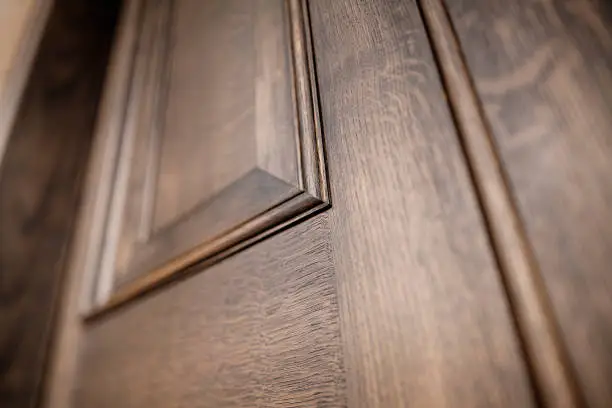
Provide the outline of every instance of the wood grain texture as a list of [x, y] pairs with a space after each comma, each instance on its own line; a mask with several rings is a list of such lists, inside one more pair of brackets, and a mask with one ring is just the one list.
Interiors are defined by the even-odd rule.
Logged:
[[32, 407], [37, 403], [41, 389], [41, 382], [47, 359], [56, 307], [63, 280], [63, 273], [81, 188], [83, 170], [87, 160], [98, 101], [114, 24], [117, 2], [89, 3], [67, 0], [58, 0], [38, 52], [0, 171], [0, 292], [2, 300], [0, 314], [0, 406], [13, 408]]
[[334, 205], [330, 210], [331, 238], [338, 284], [346, 372], [348, 407], [529, 407], [535, 404], [512, 319], [475, 196], [417, 6], [414, 2], [381, 0], [310, 1], [312, 28], [321, 100], [322, 121], [325, 132], [329, 174]]
[[568, 357], [562, 344], [550, 301], [545, 289], [532, 251], [525, 236], [525, 230], [518, 217], [518, 213], [488, 127], [464, 61], [463, 56], [442, 0], [420, 0], [421, 8], [444, 81], [451, 108], [461, 135], [466, 154], [479, 195], [482, 208], [507, 290], [512, 309], [527, 356], [527, 360], [537, 391], [537, 395], [542, 405], [549, 407], [572, 407], [578, 405], [580, 398], [575, 381], [569, 368]]
[[211, 267], [202, 273], [176, 283], [139, 302], [135, 303], [89, 325], [82, 354], [81, 368], [73, 406], [90, 408], [115, 406], [125, 408], [184, 406], [192, 408], [205, 407], [345, 407], [335, 279], [332, 264], [327, 215], [322, 214]]
[[612, 277], [610, 273], [612, 261], [612, 189], [609, 182], [612, 171], [612, 9], [609, 2], [584, 0], [568, 1], [519, 1], [515, 2], [465, 0], [446, 3], [506, 172], [565, 342], [574, 370], [589, 407], [608, 407], [612, 402], [610, 379], [612, 375]]
[[[145, 241], [135, 242], [126, 240], [135, 237], [122, 235], [118, 248], [118, 257], [115, 272], [119, 274], [116, 278], [115, 287], [118, 288], [147, 274], [174, 259], [180, 259], [190, 250], [208, 242], [217, 240], [251, 219], [254, 214], [263, 214], [278, 205], [300, 194], [299, 189], [272, 176], [268, 173], [257, 168], [249, 171], [210, 199], [196, 211], [185, 214], [180, 221], [165, 228], [152, 235]], [[133, 213], [133, 218], [137, 218], [141, 213]]]
[[[173, 35], [169, 80], [163, 133], [161, 137], [159, 173], [156, 188], [153, 228], [158, 229], [174, 221], [208, 200], [257, 166], [257, 142], [254, 130], [256, 118], [255, 90], [257, 43], [254, 37], [254, 27], [256, 23], [255, 2], [215, 0], [211, 1], [183, 0], [174, 4]], [[291, 126], [291, 111], [284, 117], [265, 118], [267, 122], [286, 121]], [[285, 106], [290, 105], [290, 93], [285, 96]]]
[[[328, 198], [308, 23], [301, 0], [258, 2], [143, 2], [139, 19], [138, 44], [132, 70], [127, 102], [116, 107], [126, 113], [118, 154], [109, 158], [117, 167], [110, 199], [104, 249], [100, 255], [94, 301], [96, 308], [103, 307], [116, 290], [123, 292], [113, 302], [157, 284], [151, 277], [167, 277], [194, 263], [218, 257], [218, 253], [285, 223], [291, 218], [295, 220], [328, 205]], [[169, 211], [163, 200], [178, 201], [188, 206]], [[167, 210], [169, 219], [160, 223], [156, 213]], [[225, 175], [218, 179], [213, 173], [222, 168]], [[164, 177], [175, 191], [162, 186]]]

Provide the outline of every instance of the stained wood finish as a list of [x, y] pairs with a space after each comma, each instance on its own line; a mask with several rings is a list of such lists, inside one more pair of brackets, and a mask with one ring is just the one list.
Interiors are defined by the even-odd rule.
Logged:
[[538, 398], [542, 405], [552, 407], [577, 406], [581, 398], [568, 364], [568, 358], [562, 344], [548, 296], [543, 287], [543, 283], [531, 249], [527, 242], [524, 228], [519, 219], [516, 206], [507, 185], [507, 181], [476, 94], [473, 88], [471, 79], [463, 60], [463, 56], [442, 0], [421, 0], [421, 7], [449, 99], [478, 192], [494, 248], [508, 293], [520, 336], [523, 342]]
[[124, 120], [124, 107], [127, 101], [128, 85], [131, 79], [131, 68], [135, 54], [134, 49], [140, 28], [138, 22], [140, 1], [124, 3], [117, 29], [116, 41], [108, 66], [108, 74], [100, 107], [91, 156], [88, 164], [83, 201], [80, 211], [65, 282], [65, 294], [62, 298], [57, 324], [57, 331], [45, 386], [46, 392], [43, 397], [43, 407], [68, 408], [71, 403], [82, 338], [85, 330], [81, 315], [89, 306], [90, 295], [88, 291], [92, 286], [99, 247], [103, 245], [103, 231], [106, 224], [106, 213], [113, 186], [111, 182], [115, 174], [115, 158], [118, 154]]
[[137, 43], [124, 43], [136, 54], [128, 86], [127, 102], [116, 107], [127, 115], [116, 157], [108, 157], [117, 167], [103, 241], [105, 248], [96, 267], [99, 278], [94, 289], [94, 307], [103, 309], [122, 302], [166, 280], [196, 262], [206, 261], [224, 251], [235, 251], [238, 244], [327, 205], [327, 189], [311, 62], [308, 26], [301, 1], [166, 1], [136, 1], [134, 24], [139, 24]]
[[345, 405], [337, 303], [327, 216], [322, 214], [212, 267], [192, 278], [164, 288], [156, 295], [120, 310], [107, 318], [95, 322], [88, 328], [73, 407], [116, 407], [126, 408], [183, 406], [188, 407], [340, 407]]
[[89, 2], [57, 0], [33, 66], [31, 76], [11, 134], [0, 172], [0, 333], [0, 407], [23, 408], [35, 406], [40, 395], [42, 378], [47, 361], [57, 303], [60, 294], [73, 225], [78, 206], [84, 168], [87, 161], [94, 122], [112, 36], [117, 6], [116, 2]]
[[166, 114], [160, 152], [159, 178], [156, 191], [152, 229], [159, 229], [205, 202], [261, 164], [269, 167], [269, 173], [292, 184], [298, 184], [298, 167], [294, 134], [289, 50], [290, 42], [284, 0], [249, 1], [233, 0], [204, 1], [188, 0], [176, 5], [172, 23], [172, 39], [174, 46], [171, 55]]
[[417, 6], [414, 2], [381, 0], [369, 1], [310, 1], [312, 28], [327, 152], [333, 206], [330, 210], [331, 240], [338, 283], [349, 407], [534, 407], [534, 402], [510, 312], [462, 153]]
[[451, 17], [507, 175], [548, 293], [576, 376], [589, 406], [606, 407], [611, 405], [612, 352], [610, 332], [612, 317], [610, 266], [612, 262], [612, 217], [610, 211], [612, 196], [609, 178], [612, 173], [612, 146], [609, 141], [612, 128], [612, 12], [609, 2], [588, 0], [544, 2], [519, 1], [515, 2], [465, 0], [446, 3]]
[[[610, 15], [605, 3], [573, 1], [504, 3], [467, 0], [446, 4], [429, 0], [418, 3], [395, 0], [309, 2], [315, 60], [293, 66], [310, 68], [295, 89], [309, 89], [316, 75], [321, 101], [321, 127], [317, 126], [317, 104], [304, 111], [310, 119], [299, 122], [325, 131], [333, 207], [296, 226], [290, 217], [278, 225], [276, 216], [265, 218], [266, 240], [235, 231], [216, 254], [187, 269], [181, 278], [105, 315], [93, 315], [83, 324], [77, 312], [78, 283], [87, 263], [87, 245], [79, 243], [54, 371], [62, 376], [52, 384], [51, 407], [82, 406], [246, 406], [459, 407], [609, 406], [610, 365], [608, 330], [610, 284], [607, 275], [609, 240], [606, 177], [610, 167], [606, 132], [609, 128], [609, 30], [602, 21]], [[81, 228], [85, 241], [91, 237], [89, 225], [99, 225], [93, 203]], [[162, 269], [140, 282], [150, 288], [174, 273]], [[115, 293], [120, 304], [136, 292]], [[307, 32], [309, 25], [293, 24], [290, 29]], [[93, 187], [87, 200], [94, 203], [99, 191]], [[286, 203], [303, 209], [302, 204], [289, 199]]]

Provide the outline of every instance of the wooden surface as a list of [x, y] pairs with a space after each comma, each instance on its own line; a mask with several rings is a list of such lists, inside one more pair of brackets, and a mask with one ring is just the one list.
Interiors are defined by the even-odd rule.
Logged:
[[[255, 122], [255, 60], [256, 54], [254, 35], [255, 18], [253, 2], [236, 1], [192, 1], [180, 1], [175, 8], [171, 70], [165, 121], [165, 130], [161, 141], [159, 174], [155, 200], [154, 228], [161, 228], [189, 212], [240, 178], [257, 165], [257, 149], [255, 135], [253, 131]], [[285, 120], [292, 120], [289, 111]]]
[[[149, 236], [146, 241], [133, 237], [137, 232], [138, 224], [132, 231], [125, 229], [118, 246], [118, 257], [116, 265], [116, 273], [120, 274], [115, 283], [116, 287], [148, 273], [174, 258], [203, 243], [212, 240], [222, 232], [226, 232], [244, 223], [255, 215], [264, 213], [271, 208], [299, 194], [299, 190], [259, 169], [255, 169], [245, 173], [242, 177], [207, 201], [199, 210], [185, 214], [180, 221]], [[143, 214], [133, 211], [131, 220], [137, 219]], [[130, 221], [130, 213], [126, 213], [125, 224]], [[133, 203], [128, 202], [126, 207]]]
[[[217, 1], [145, 2], [138, 25], [138, 43], [132, 69], [127, 104], [117, 104], [117, 110], [125, 111], [126, 118], [117, 155], [107, 158], [118, 167], [114, 178], [104, 248], [100, 261], [95, 303], [102, 307], [115, 290], [134, 293], [155, 283], [151, 276], [166, 276], [194, 263], [211, 257], [237, 243], [235, 236], [245, 241], [275, 226], [327, 203], [327, 191], [318, 120], [316, 95], [313, 91], [311, 47], [301, 1], [268, 0], [263, 2]], [[272, 214], [281, 214], [274, 223]], [[290, 208], [300, 212], [288, 214]]]
[[88, 3], [67, 0], [57, 2], [36, 59], [0, 170], [0, 289], [2, 301], [0, 309], [0, 406], [13, 408], [32, 407], [38, 401], [42, 376], [48, 356], [48, 350], [65, 263], [81, 187], [83, 170], [88, 157], [90, 141], [112, 33], [116, 2]]
[[479, 196], [482, 210], [517, 325], [517, 330], [525, 351], [527, 364], [530, 369], [539, 403], [548, 407], [573, 407], [579, 405], [580, 397], [573, 377], [552, 310], [550, 300], [546, 292], [532, 251], [527, 242], [525, 230], [519, 219], [515, 203], [507, 185], [507, 180], [487, 124], [483, 117], [481, 105], [475, 92], [456, 37], [442, 0], [421, 0], [421, 8], [451, 107]]
[[183, 406], [188, 407], [345, 407], [337, 301], [327, 216], [322, 214], [216, 265], [189, 279], [175, 283], [137, 304], [133, 304], [91, 324], [86, 337], [74, 403], [74, 407], [103, 408], [114, 406], [127, 408]]
[[41, 38], [44, 31], [53, 1], [49, 0], [2, 0], [0, 4], [0, 49], [0, 163], [1, 163], [23, 92]]
[[156, 192], [153, 228], [158, 229], [191, 211], [259, 165], [259, 154], [276, 168], [269, 172], [293, 185], [298, 183], [298, 163], [295, 156], [296, 146], [291, 92], [290, 43], [291, 39], [287, 30], [287, 11], [283, 0], [261, 1], [221, 0], [213, 1], [183, 0], [174, 4], [171, 59], [164, 128], [160, 149], [159, 177]]
[[535, 404], [507, 302], [476, 199], [417, 6], [413, 2], [384, 0], [366, 1], [341, 0], [331, 2], [311, 1], [310, 8], [318, 77], [333, 204], [330, 210], [331, 242], [337, 276], [347, 382], [348, 407], [529, 407]]
[[[167, 64], [167, 77], [150, 78], [145, 87], [155, 86], [155, 81], [161, 82], [160, 107], [143, 118], [157, 123], [153, 127], [141, 122], [137, 125], [141, 132], [159, 132], [158, 139], [141, 147], [158, 149], [150, 195], [144, 205], [153, 206], [148, 234], [155, 235], [190, 217], [192, 224], [197, 213], [207, 210], [211, 201], [224, 191], [259, 167], [258, 152], [280, 167], [269, 173], [289, 184], [298, 185], [298, 166], [293, 111], [290, 47], [291, 39], [287, 32], [288, 16], [284, 1], [245, 2], [240, 0], [224, 1], [202, 1], [185, 0], [177, 2], [160, 2], [158, 14], [170, 14], [164, 22], [168, 25], [171, 48], [160, 57]], [[215, 217], [220, 220], [237, 212], [229, 209], [225, 214], [217, 209]], [[200, 225], [216, 235], [221, 230], [213, 225]], [[152, 2], [147, 8], [147, 19], [156, 12]], [[154, 52], [159, 40], [148, 40], [152, 47], [148, 54]], [[153, 57], [145, 54], [144, 65], [149, 66]], [[262, 210], [253, 208], [242, 221]], [[237, 220], [228, 220], [224, 228], [235, 225]], [[135, 157], [148, 155], [141, 150], [136, 150]], [[257, 194], [253, 194], [253, 205], [257, 207]], [[224, 205], [235, 205], [230, 197]], [[156, 94], [148, 92], [142, 101], [147, 101], [147, 96]], [[250, 200], [243, 200], [245, 209]]]
[[[256, 219], [271, 236], [262, 240], [237, 229], [212, 246], [197, 249], [172, 269], [156, 269], [134, 288], [118, 293], [109, 301], [123, 306], [90, 316], [83, 326], [77, 307], [81, 274], [91, 270], [85, 243], [77, 247], [53, 372], [61, 376], [51, 382], [50, 407], [85, 406], [186, 406], [513, 407], [608, 407], [612, 401], [608, 381], [612, 377], [610, 351], [610, 239], [608, 175], [612, 166], [608, 136], [611, 124], [610, 7], [604, 1], [509, 2], [476, 0], [447, 1], [423, 0], [418, 3], [395, 0], [312, 2], [309, 6], [316, 64], [308, 60], [308, 35], [294, 46], [303, 62], [295, 66], [315, 68], [321, 103], [296, 112], [301, 130], [306, 123], [315, 135], [324, 130], [333, 207], [301, 223], [286, 217]], [[81, 230], [84, 240], [98, 243], [94, 205], [99, 192], [92, 186]], [[296, 80], [297, 101], [309, 100], [315, 72], [307, 68]], [[322, 168], [321, 149], [301, 149], [300, 154]], [[104, 153], [97, 152], [90, 183], [94, 181]], [[307, 33], [301, 22], [292, 21], [289, 31]], [[288, 10], [304, 7], [302, 1], [287, 1]], [[283, 204], [303, 208], [303, 203], [289, 200]], [[276, 4], [264, 1], [252, 10]], [[216, 255], [202, 258], [203, 249]]]
[[584, 0], [544, 2], [519, 1], [515, 2], [466, 0], [446, 3], [464, 51], [467, 63], [498, 149], [549, 296], [576, 376], [590, 407], [608, 407], [612, 402], [612, 342], [612, 277], [610, 273], [612, 262], [612, 188], [610, 182], [612, 170], [612, 8], [609, 2]]
[[116, 30], [116, 40], [108, 64], [104, 91], [101, 100], [92, 148], [89, 162], [86, 167], [85, 185], [82, 203], [75, 228], [75, 235], [66, 272], [64, 292], [58, 309], [57, 332], [54, 338], [41, 406], [45, 407], [62, 408], [70, 406], [77, 371], [80, 344], [84, 331], [81, 314], [91, 307], [92, 291], [97, 272], [96, 267], [103, 243], [109, 197], [112, 193], [112, 180], [116, 171], [116, 161], [111, 158], [118, 156], [124, 120], [124, 107], [127, 103], [128, 84], [131, 80], [131, 67], [134, 60], [139, 30], [139, 11], [142, 5], [142, 1], [131, 1], [123, 4]]

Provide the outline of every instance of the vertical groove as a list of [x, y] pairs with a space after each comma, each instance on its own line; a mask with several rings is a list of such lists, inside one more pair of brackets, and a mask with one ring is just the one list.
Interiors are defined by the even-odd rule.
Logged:
[[441, 0], [419, 0], [419, 5], [448, 98], [474, 184], [498, 265], [524, 352], [527, 358], [526, 363], [535, 388], [536, 398], [543, 407], [577, 407], [585, 405], [577, 384], [553, 314], [552, 306], [522, 225], [488, 125], [485, 120], [481, 105], [474, 88], [449, 16]]
[[114, 284], [115, 276], [114, 269], [117, 249], [115, 243], [119, 240], [124, 213], [123, 209], [126, 201], [129, 188], [129, 179], [138, 129], [138, 121], [143, 99], [143, 91], [150, 72], [147, 59], [148, 55], [155, 46], [156, 34], [154, 26], [156, 15], [151, 13], [147, 14], [143, 8], [140, 22], [141, 26], [138, 36], [135, 59], [131, 68], [132, 76], [128, 92], [123, 120], [119, 131], [120, 139], [117, 159], [104, 234], [102, 239], [100, 256], [97, 277], [95, 282], [93, 302], [95, 306], [104, 303], [110, 296]]
[[299, 132], [299, 159], [301, 171], [301, 183], [300, 187], [312, 195], [324, 201], [328, 200], [325, 169], [323, 159], [322, 144], [319, 123], [315, 81], [313, 70], [312, 54], [308, 11], [304, 0], [288, 0], [288, 4], [290, 23], [291, 43], [294, 83], [297, 112], [297, 121]]

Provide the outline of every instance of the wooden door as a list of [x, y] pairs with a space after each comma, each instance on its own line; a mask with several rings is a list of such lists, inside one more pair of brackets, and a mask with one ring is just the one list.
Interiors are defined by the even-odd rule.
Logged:
[[439, 1], [273, 0], [127, 0], [106, 85], [82, 211], [45, 400], [48, 407], [496, 407], [577, 406], [581, 399], [545, 295], [540, 289], [516, 211], [467, 71], [450, 16]]

